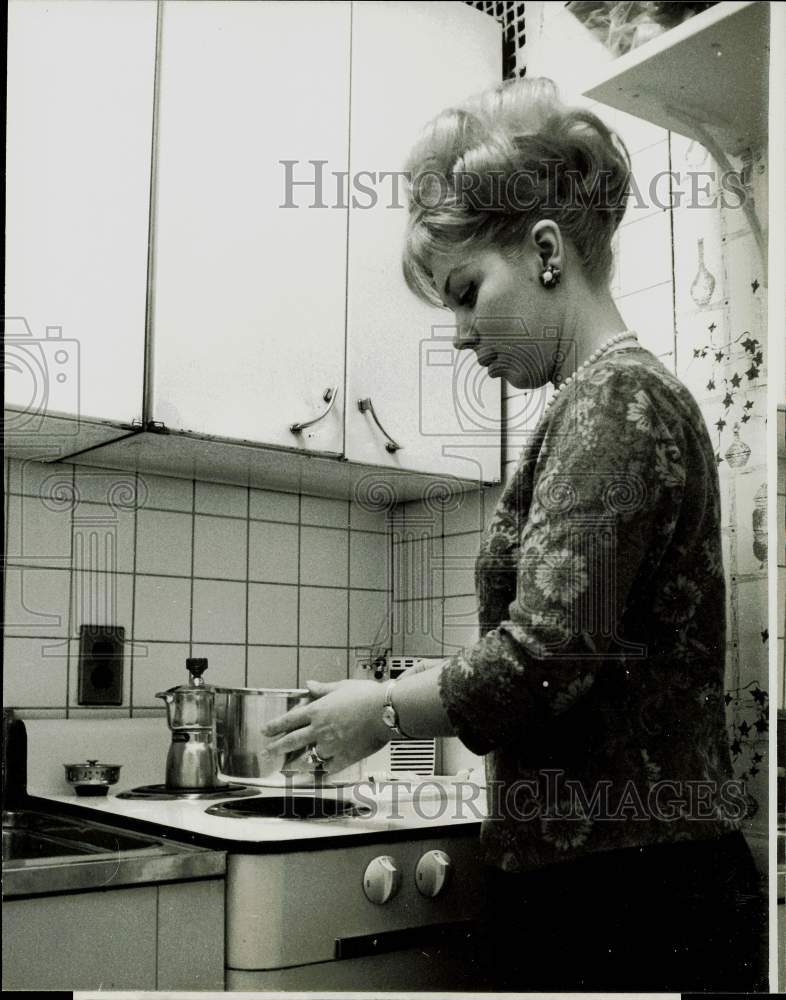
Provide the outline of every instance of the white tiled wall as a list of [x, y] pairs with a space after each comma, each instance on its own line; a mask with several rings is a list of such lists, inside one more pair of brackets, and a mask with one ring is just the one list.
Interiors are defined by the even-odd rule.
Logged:
[[[363, 509], [355, 503], [142, 474], [13, 460], [6, 464], [5, 558], [4, 703], [28, 717], [131, 716], [160, 711], [156, 692], [184, 681], [186, 656], [207, 656], [211, 682], [234, 686], [298, 686], [307, 679], [336, 680], [352, 674], [355, 657], [367, 656], [369, 647], [390, 647], [391, 541], [386, 512]], [[77, 704], [78, 635], [82, 624], [114, 624], [125, 628], [124, 695], [120, 709], [83, 708]]]

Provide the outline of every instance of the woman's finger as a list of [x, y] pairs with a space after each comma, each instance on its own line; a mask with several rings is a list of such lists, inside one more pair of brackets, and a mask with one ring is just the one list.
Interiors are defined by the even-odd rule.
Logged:
[[268, 750], [271, 754], [288, 753], [301, 750], [316, 742], [316, 738], [313, 730], [311, 726], [305, 726], [286, 734], [278, 739], [272, 741], [268, 746]]
[[336, 687], [339, 682], [322, 682], [311, 680], [306, 680], [306, 686], [313, 699], [322, 697], [332, 692]]
[[310, 713], [307, 705], [293, 709], [285, 714], [270, 721], [262, 727], [262, 731], [263, 735], [270, 737], [290, 732], [308, 725], [310, 721]]

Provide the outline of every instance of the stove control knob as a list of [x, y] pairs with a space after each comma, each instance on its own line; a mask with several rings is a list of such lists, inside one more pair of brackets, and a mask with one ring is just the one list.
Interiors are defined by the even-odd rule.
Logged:
[[397, 893], [400, 887], [402, 877], [394, 858], [390, 856], [378, 856], [370, 862], [365, 871], [363, 885], [365, 894], [370, 901], [376, 904], [385, 904]]
[[446, 888], [452, 867], [451, 859], [446, 853], [440, 850], [432, 850], [422, 856], [417, 865], [415, 875], [415, 880], [418, 891], [427, 898], [434, 898], [441, 894]]

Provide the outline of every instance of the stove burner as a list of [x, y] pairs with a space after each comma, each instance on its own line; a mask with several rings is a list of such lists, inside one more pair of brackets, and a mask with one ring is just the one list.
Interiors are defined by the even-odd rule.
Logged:
[[226, 784], [209, 789], [201, 788], [168, 789], [165, 784], [155, 784], [135, 788], [117, 794], [117, 798], [126, 799], [168, 800], [177, 799], [213, 799], [259, 795], [258, 791], [252, 787], [239, 784]]
[[371, 814], [371, 810], [359, 806], [353, 802], [331, 797], [325, 797], [310, 795], [290, 795], [286, 796], [266, 796], [237, 802], [223, 803], [211, 806], [206, 810], [208, 814], [232, 818], [260, 817], [290, 819], [318, 820], [322, 819], [367, 816]]

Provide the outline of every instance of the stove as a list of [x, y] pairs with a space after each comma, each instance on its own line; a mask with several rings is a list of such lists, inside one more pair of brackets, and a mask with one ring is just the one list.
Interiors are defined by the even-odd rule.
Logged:
[[[27, 733], [33, 765], [28, 774], [28, 792], [40, 803], [76, 814], [226, 852], [225, 931], [226, 989], [234, 991], [391, 991], [477, 991], [468, 940], [482, 894], [478, 834], [485, 803], [481, 788], [449, 777], [384, 783], [360, 782], [348, 787], [262, 787], [255, 784], [170, 798], [159, 784], [165, 751], [156, 759], [146, 744], [154, 740], [153, 725], [166, 726], [158, 719], [108, 727], [103, 740], [113, 748], [121, 747], [133, 788], [101, 798], [78, 799], [63, 782], [60, 760], [105, 753], [100, 727], [62, 726], [51, 733], [42, 719]], [[75, 734], [83, 741], [74, 752]]]
[[478, 836], [480, 819], [474, 808], [457, 808], [459, 797], [448, 778], [390, 792], [362, 783], [350, 789], [325, 789], [318, 793], [296, 789], [284, 796], [278, 788], [210, 801], [194, 798], [161, 799], [115, 795], [85, 801], [72, 795], [46, 796], [47, 802], [84, 815], [110, 817], [113, 823], [227, 851], [225, 906], [226, 986], [227, 991], [351, 990], [404, 991], [476, 991], [469, 941], [482, 894]]

